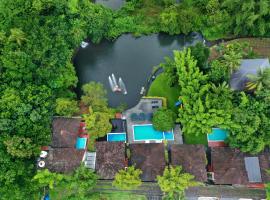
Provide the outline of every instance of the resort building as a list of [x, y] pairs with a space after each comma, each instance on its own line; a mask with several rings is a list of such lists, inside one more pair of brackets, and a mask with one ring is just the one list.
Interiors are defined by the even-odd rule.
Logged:
[[130, 160], [130, 164], [135, 166], [136, 168], [141, 169], [143, 173], [142, 172], [141, 179], [144, 181], [155, 181], [157, 175], [162, 175], [166, 165], [164, 145], [162, 144], [157, 144], [152, 143], [148, 144], [131, 144], [129, 145], [131, 156]]
[[270, 152], [264, 152], [257, 155], [252, 155], [245, 153], [241, 152], [237, 149], [226, 147], [216, 147], [211, 149], [211, 165], [213, 173], [213, 180], [215, 184], [245, 185], [251, 187], [263, 187], [263, 183], [270, 182], [270, 175], [268, 175], [266, 170], [270, 169]]
[[81, 163], [84, 159], [86, 154], [87, 139], [87, 135], [83, 134], [85, 124], [83, 123], [81, 118], [77, 117], [78, 118], [54, 117], [52, 124], [52, 141], [50, 146], [42, 148], [41, 156], [38, 160], [38, 168], [43, 169], [41, 168], [46, 168], [53, 172], [66, 173], [70, 172], [74, 170], [79, 167]]
[[207, 161], [205, 150], [205, 147], [202, 145], [192, 145], [180, 144], [175, 145], [175, 144], [171, 146], [171, 152], [170, 150], [171, 158], [171, 164], [174, 166], [182, 166], [184, 172], [189, 173], [195, 176], [195, 180], [202, 182], [207, 182], [207, 173], [206, 169]]
[[105, 142], [96, 142], [96, 171], [98, 175], [99, 175], [101, 179], [114, 179], [115, 174], [120, 170], [126, 168], [127, 164], [125, 157], [125, 143], [123, 142], [109, 142], [103, 141]]
[[270, 66], [268, 57], [263, 59], [245, 59], [241, 60], [241, 64], [239, 70], [238, 70], [232, 74], [230, 82], [230, 85], [233, 90], [243, 90], [246, 88], [246, 84], [248, 81], [248, 77], [246, 77], [250, 74], [253, 75], [257, 75], [257, 72], [266, 68], [269, 68]]

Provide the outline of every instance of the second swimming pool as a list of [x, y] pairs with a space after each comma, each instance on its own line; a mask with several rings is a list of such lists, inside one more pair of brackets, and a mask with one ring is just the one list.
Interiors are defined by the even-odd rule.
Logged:
[[173, 131], [169, 131], [165, 132], [155, 130], [152, 124], [144, 124], [142, 125], [133, 125], [133, 133], [134, 141], [139, 141], [156, 140], [174, 140], [174, 136]]

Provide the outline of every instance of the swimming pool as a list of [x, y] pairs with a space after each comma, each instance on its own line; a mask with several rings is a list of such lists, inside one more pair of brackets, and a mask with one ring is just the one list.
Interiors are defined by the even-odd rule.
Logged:
[[174, 136], [173, 131], [169, 131], [165, 132], [155, 130], [152, 124], [145, 124], [143, 125], [133, 125], [133, 133], [134, 141], [139, 141], [156, 140], [174, 140]]
[[86, 147], [87, 138], [82, 138], [78, 137], [76, 143], [76, 149], [85, 149]]
[[107, 141], [112, 142], [121, 141], [125, 141], [126, 143], [126, 133], [108, 133], [107, 136]]
[[207, 134], [208, 141], [222, 141], [226, 140], [226, 139], [228, 136], [228, 131], [224, 129], [218, 128], [214, 128], [213, 127], [212, 132], [213, 133]]

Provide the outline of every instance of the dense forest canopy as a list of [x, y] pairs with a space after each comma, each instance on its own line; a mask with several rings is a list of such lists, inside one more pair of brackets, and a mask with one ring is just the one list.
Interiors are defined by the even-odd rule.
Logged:
[[0, 126], [0, 189], [1, 199], [35, 199], [37, 187], [33, 184], [32, 179], [35, 173], [34, 159], [38, 152], [39, 147], [49, 143], [51, 118], [54, 114], [56, 101], [61, 102], [65, 99], [75, 100], [75, 94], [70, 90], [77, 85], [77, 79], [72, 61], [74, 51], [85, 38], [89, 38], [94, 42], [99, 42], [102, 38], [113, 39], [124, 33], [131, 32], [137, 35], [164, 32], [171, 34], [187, 33], [195, 31], [202, 32], [207, 39], [215, 39], [234, 36], [269, 36], [270, 32], [270, 12], [268, 0], [184, 0], [177, 4], [172, 0], [130, 0], [119, 11], [113, 11], [100, 5], [92, 3], [88, 0], [0, 0]]

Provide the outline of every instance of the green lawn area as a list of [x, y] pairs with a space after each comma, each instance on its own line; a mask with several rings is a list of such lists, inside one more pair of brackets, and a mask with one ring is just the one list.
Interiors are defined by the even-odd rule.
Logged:
[[161, 74], [157, 76], [157, 77], [151, 85], [148, 92], [147, 96], [154, 96], [165, 97], [167, 100], [168, 108], [169, 108], [176, 112], [178, 111], [178, 108], [174, 106], [175, 102], [178, 101], [179, 96], [180, 96], [179, 92], [180, 90], [178, 86], [176, 87], [170, 87], [168, 86], [166, 81], [166, 77], [164, 73]]
[[185, 134], [183, 135], [184, 143], [187, 144], [200, 144], [207, 145], [208, 141], [207, 143], [207, 136], [205, 135], [201, 135], [197, 136], [193, 135]]
[[134, 193], [120, 192], [112, 192], [110, 193], [95, 193], [90, 196], [89, 199], [94, 200], [145, 200], [147, 199], [146, 196], [133, 194]]

